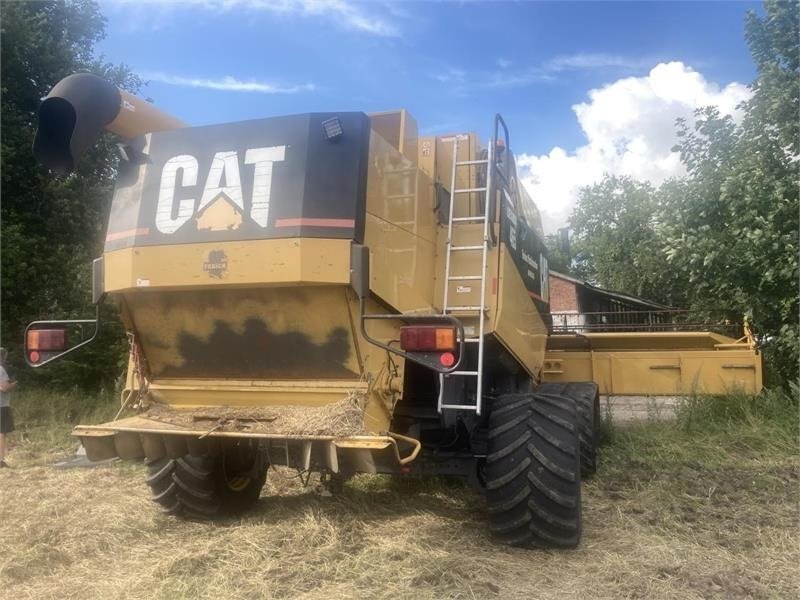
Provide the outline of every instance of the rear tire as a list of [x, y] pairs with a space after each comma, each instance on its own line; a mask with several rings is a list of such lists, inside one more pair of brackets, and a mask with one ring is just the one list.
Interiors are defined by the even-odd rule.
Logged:
[[227, 460], [224, 455], [199, 457], [187, 455], [177, 459], [163, 458], [147, 461], [148, 475], [146, 481], [152, 492], [152, 498], [167, 514], [195, 520], [212, 520], [226, 516], [239, 514], [252, 507], [258, 499], [266, 479], [266, 467], [254, 469], [252, 464], [246, 469]]
[[598, 448], [601, 442], [600, 438], [601, 426], [600, 420], [599, 391], [597, 384], [592, 382], [575, 382], [571, 383], [543, 383], [536, 390], [540, 393], [563, 395], [573, 400], [577, 408], [580, 439], [581, 467], [582, 478], [586, 479], [595, 474], [597, 469]]
[[577, 546], [581, 535], [581, 489], [578, 414], [573, 400], [563, 395], [550, 393], [539, 388], [533, 394], [508, 394], [496, 398], [489, 419], [489, 452], [486, 459], [486, 482], [490, 529], [497, 540], [510, 545], [569, 548]]

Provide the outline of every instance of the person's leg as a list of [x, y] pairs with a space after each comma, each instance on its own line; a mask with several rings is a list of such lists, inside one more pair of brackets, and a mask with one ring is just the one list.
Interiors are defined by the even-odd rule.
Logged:
[[0, 433], [0, 463], [3, 463], [4, 461], [6, 450], [6, 434], [4, 433]]

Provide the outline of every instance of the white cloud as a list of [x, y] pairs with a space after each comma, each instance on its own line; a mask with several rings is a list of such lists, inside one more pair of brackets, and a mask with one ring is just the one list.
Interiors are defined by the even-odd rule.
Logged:
[[[325, 17], [330, 25], [381, 37], [398, 37], [400, 33], [394, 20], [378, 13], [376, 4], [367, 4], [371, 9], [364, 10], [365, 3], [356, 3], [345, 0], [152, 0], [112, 0], [103, 5], [113, 10], [127, 9], [133, 18], [128, 24], [133, 28], [159, 29], [171, 23], [177, 22], [172, 13], [179, 10], [201, 10], [218, 14], [236, 9], [254, 12], [261, 12], [290, 17]], [[389, 11], [391, 18], [400, 16], [396, 11]]]
[[679, 117], [691, 119], [694, 109], [705, 106], [717, 106], [721, 113], [739, 117], [736, 106], [751, 95], [745, 85], [734, 82], [722, 88], [680, 61], [657, 64], [647, 76], [622, 78], [599, 89], [589, 90], [589, 100], [572, 107], [587, 140], [586, 144], [569, 151], [557, 146], [543, 156], [523, 154], [516, 156], [521, 178], [542, 212], [545, 230], [550, 232], [565, 224], [576, 200], [579, 188], [599, 181], [605, 173], [625, 175], [657, 184], [672, 176], [680, 176], [685, 172], [677, 154], [670, 150], [676, 144], [675, 121]]
[[143, 79], [178, 86], [200, 88], [224, 91], [245, 92], [251, 92], [267, 94], [289, 94], [307, 91], [312, 91], [316, 88], [313, 84], [287, 85], [281, 85], [253, 80], [243, 81], [230, 76], [215, 79], [179, 76], [156, 72], [141, 74]]

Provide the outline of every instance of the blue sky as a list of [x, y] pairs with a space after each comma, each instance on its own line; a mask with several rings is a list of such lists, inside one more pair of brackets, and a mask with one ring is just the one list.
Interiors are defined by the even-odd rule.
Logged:
[[[101, 3], [108, 21], [107, 36], [98, 48], [111, 62], [123, 62], [150, 81], [142, 94], [193, 125], [310, 111], [410, 109], [424, 133], [476, 130], [486, 135], [494, 112], [502, 113], [512, 129], [512, 148], [520, 156], [526, 182], [537, 195], [551, 229], [566, 218], [576, 190], [553, 182], [576, 169], [582, 173], [604, 171], [627, 173], [656, 182], [680, 170], [662, 147], [641, 151], [643, 146], [671, 144], [672, 121], [699, 103], [733, 105], [730, 98], [740, 98], [756, 74], [743, 37], [743, 19], [747, 10], [760, 8], [758, 3], [726, 2], [547, 3], [543, 2], [354, 2], [347, 0], [199, 0], [177, 3], [137, 1]], [[603, 145], [624, 150], [611, 161]], [[648, 162], [664, 166], [658, 173], [641, 166]], [[611, 114], [631, 102], [624, 114]]]

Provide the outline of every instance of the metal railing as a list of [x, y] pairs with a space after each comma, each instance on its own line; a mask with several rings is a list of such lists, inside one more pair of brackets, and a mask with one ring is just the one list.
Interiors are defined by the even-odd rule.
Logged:
[[711, 331], [736, 338], [744, 334], [743, 322], [732, 319], [729, 314], [718, 311], [664, 310], [651, 310], [649, 311], [609, 311], [565, 313], [548, 313], [542, 316], [553, 334], [566, 333], [609, 332], [672, 332]]

